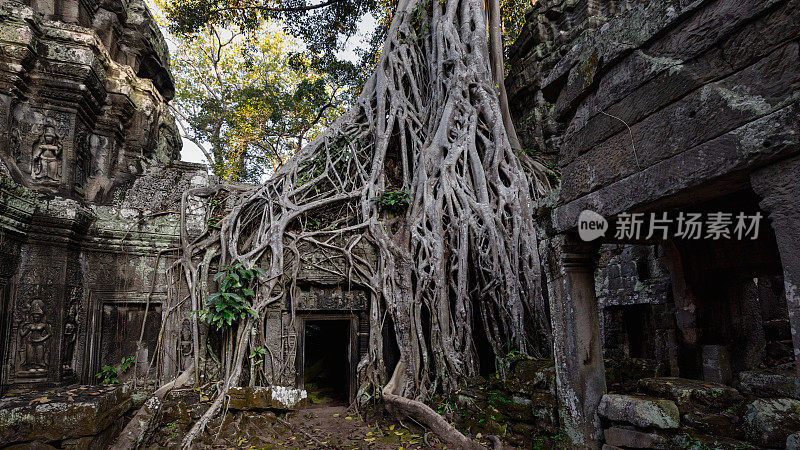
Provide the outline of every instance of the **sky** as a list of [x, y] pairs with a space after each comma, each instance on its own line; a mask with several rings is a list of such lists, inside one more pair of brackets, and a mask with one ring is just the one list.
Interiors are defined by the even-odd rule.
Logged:
[[[347, 42], [345, 49], [337, 54], [339, 58], [355, 62], [358, 58], [355, 51], [359, 46], [366, 45], [371, 34], [374, 30], [377, 24], [376, 18], [369, 14], [365, 14], [360, 20], [357, 34]], [[200, 148], [194, 143], [184, 138], [181, 153], [181, 158], [183, 161], [209, 164]], [[151, 0], [147, 0], [147, 4], [154, 16], [156, 16], [162, 33], [166, 39], [170, 52], [174, 52], [176, 46], [175, 39], [164, 25], [163, 14], [160, 8]]]

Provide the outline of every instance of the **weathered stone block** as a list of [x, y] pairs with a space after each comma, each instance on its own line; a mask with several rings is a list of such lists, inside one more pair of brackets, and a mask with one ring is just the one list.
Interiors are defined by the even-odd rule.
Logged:
[[780, 397], [800, 399], [800, 382], [790, 368], [785, 370], [769, 370], [747, 371], [739, 373], [739, 378], [741, 389], [744, 393], [750, 394], [759, 397]]
[[758, 399], [748, 405], [744, 420], [744, 427], [748, 440], [765, 447], [780, 448], [786, 444], [788, 436], [800, 430], [800, 400], [790, 399]]
[[68, 439], [61, 442], [61, 447], [65, 449], [72, 450], [89, 450], [94, 437], [84, 437], [80, 438]]
[[33, 441], [35, 442], [30, 442], [12, 445], [8, 447], [3, 447], [7, 450], [47, 450], [56, 449], [56, 447], [37, 441]]
[[799, 432], [792, 434], [787, 438], [786, 443], [786, 449], [789, 450], [800, 450], [800, 432]]
[[230, 389], [228, 407], [233, 410], [264, 410], [268, 409], [283, 410], [293, 410], [297, 408], [303, 400], [307, 398], [307, 394], [305, 390], [281, 386], [257, 386], [255, 387], [234, 387]]
[[647, 377], [655, 377], [658, 373], [658, 366], [653, 361], [639, 358], [617, 358], [613, 359], [605, 359], [605, 365], [606, 379], [608, 383], [615, 383], [628, 380], [635, 380]]
[[613, 446], [638, 448], [659, 449], [665, 449], [669, 448], [669, 439], [666, 437], [654, 432], [648, 432], [637, 430], [632, 428], [612, 427], [604, 431], [606, 443]]
[[558, 404], [554, 395], [548, 392], [536, 391], [531, 396], [531, 408], [535, 419], [534, 422], [537, 426], [550, 432], [556, 432], [559, 425]]
[[0, 446], [29, 441], [50, 442], [95, 435], [99, 434], [130, 409], [132, 404], [128, 390], [123, 387], [78, 386], [71, 389], [48, 392], [36, 392], [14, 397], [4, 397], [0, 403]]
[[555, 393], [555, 367], [553, 359], [537, 359], [535, 360], [522, 360], [517, 362], [514, 366], [513, 371], [514, 375], [520, 382], [530, 384], [532, 388], [548, 390]]
[[732, 379], [732, 374], [729, 353], [727, 347], [719, 345], [707, 345], [702, 347], [702, 371], [704, 381], [726, 384], [730, 383]]
[[672, 436], [670, 448], [679, 449], [703, 449], [730, 450], [751, 449], [755, 447], [750, 443], [735, 439], [717, 436], [712, 436], [689, 431], [691, 432], [682, 432]]
[[727, 407], [742, 400], [742, 396], [736, 389], [717, 383], [673, 377], [660, 377], [656, 378], [648, 378], [640, 380], [638, 385], [644, 392], [655, 396], [668, 398], [676, 403], [682, 412], [687, 411], [693, 402], [699, 402], [708, 406], [721, 407]]
[[704, 410], [705, 408], [698, 408], [681, 415], [682, 426], [692, 428], [698, 432], [718, 437], [722, 436], [740, 439], [744, 439], [744, 434], [741, 428], [741, 421], [738, 416], [728, 411], [719, 413], [715, 412], [710, 413]]
[[629, 423], [641, 427], [652, 427], [664, 429], [670, 429], [679, 427], [679, 412], [675, 403], [669, 400], [616, 394], [607, 394], [602, 397], [598, 410], [600, 416], [613, 421]]

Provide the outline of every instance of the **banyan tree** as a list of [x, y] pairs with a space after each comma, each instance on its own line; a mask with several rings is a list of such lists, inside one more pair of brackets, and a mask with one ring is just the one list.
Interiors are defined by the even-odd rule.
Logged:
[[[498, 359], [513, 349], [536, 357], [550, 353], [549, 324], [542, 292], [533, 203], [550, 188], [543, 166], [521, 151], [508, 110], [504, 85], [499, 0], [400, 0], [375, 70], [352, 107], [261, 186], [248, 191], [226, 186], [185, 194], [210, 196], [222, 192], [237, 196], [236, 206], [213, 227], [192, 242], [183, 232], [182, 271], [195, 309], [203, 308], [207, 297], [217, 289], [209, 274], [213, 267], [238, 265], [263, 269], [247, 285], [254, 295], [245, 298], [250, 311], [229, 327], [222, 359], [227, 370], [211, 407], [183, 441], [186, 448], [223, 405], [227, 389], [244, 382], [250, 375], [250, 355], [256, 345], [258, 324], [269, 305], [293, 299], [301, 252], [310, 246], [341, 262], [347, 282], [369, 292], [369, 348], [358, 366], [359, 399], [381, 399], [400, 413], [415, 416], [452, 444], [473, 445], [423, 403], [433, 394], [453, 392], [461, 382], [478, 373], [477, 333]], [[400, 350], [399, 362], [388, 368], [382, 351], [389, 332]], [[353, 250], [366, 244], [375, 250], [371, 259]], [[201, 346], [195, 324], [195, 348]]]

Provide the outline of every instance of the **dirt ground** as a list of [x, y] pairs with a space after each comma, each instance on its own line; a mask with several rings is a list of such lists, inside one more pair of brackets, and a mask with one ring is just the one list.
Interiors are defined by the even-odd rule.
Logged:
[[[397, 420], [387, 415], [372, 415], [367, 420], [354, 409], [327, 399], [323, 399], [298, 410], [278, 415], [270, 411], [249, 411], [228, 412], [223, 423], [210, 423], [206, 432], [196, 442], [198, 448], [224, 448], [271, 449], [275, 448], [316, 449], [345, 449], [408, 450], [428, 448], [445, 448], [434, 435], [430, 434], [426, 437], [423, 429], [412, 422]], [[177, 448], [192, 421], [188, 419], [192, 410], [199, 405], [183, 403], [174, 407], [163, 421], [148, 448]]]

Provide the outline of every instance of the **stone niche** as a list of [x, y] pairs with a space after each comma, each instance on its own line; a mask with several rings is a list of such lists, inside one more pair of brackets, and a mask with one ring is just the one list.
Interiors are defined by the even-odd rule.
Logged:
[[[155, 350], [162, 323], [162, 308], [163, 294], [152, 296], [148, 305], [146, 298], [139, 293], [115, 293], [93, 292], [92, 297], [99, 297], [93, 308], [94, 316], [93, 320], [92, 347], [96, 349], [90, 356], [90, 373], [98, 373], [103, 366], [119, 364], [122, 358], [136, 355], [137, 367], [146, 367]], [[144, 325], [144, 331], [141, 348], [138, 343]]]

